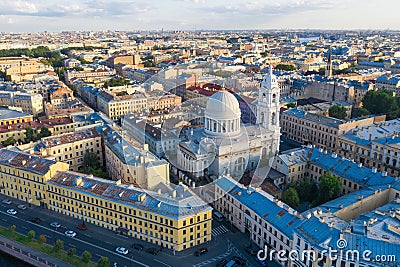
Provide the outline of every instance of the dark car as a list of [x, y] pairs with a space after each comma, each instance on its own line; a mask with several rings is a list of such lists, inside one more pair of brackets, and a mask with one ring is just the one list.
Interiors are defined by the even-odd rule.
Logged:
[[79, 224], [78, 226], [77, 224], [77, 229], [85, 231], [87, 230], [87, 226], [84, 224]]
[[251, 246], [246, 246], [245, 249], [245, 251], [249, 254], [253, 256], [257, 255], [258, 251], [258, 249]]
[[262, 267], [267, 267], [268, 265], [268, 264], [267, 260], [262, 260], [257, 257], [256, 260], [260, 265]]
[[30, 219], [30, 221], [37, 224], [41, 223], [41, 219], [37, 217], [33, 217], [35, 218]]
[[159, 251], [157, 248], [149, 248], [145, 250], [147, 251], [145, 252], [147, 252], [153, 255], [158, 255]]
[[235, 255], [232, 259], [234, 260], [237, 265], [242, 266], [247, 266], [247, 261], [244, 259], [240, 257], [236, 256]]
[[194, 252], [195, 256], [200, 256], [208, 252], [208, 249], [206, 248], [201, 248], [198, 250]]
[[144, 248], [144, 246], [140, 244], [135, 243], [134, 245], [133, 243], [133, 248], [139, 251], [142, 251]]
[[226, 267], [224, 266], [228, 263], [228, 259], [223, 259], [219, 261], [216, 266], [219, 267]]

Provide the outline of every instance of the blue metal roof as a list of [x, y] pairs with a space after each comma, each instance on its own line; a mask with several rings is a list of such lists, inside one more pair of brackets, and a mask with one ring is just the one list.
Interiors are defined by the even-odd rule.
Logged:
[[300, 223], [301, 219], [293, 214], [294, 210], [290, 209], [290, 212], [282, 207], [278, 206], [278, 204], [273, 201], [274, 197], [263, 191], [258, 192], [255, 190], [250, 188], [250, 195], [247, 188], [242, 188], [230, 179], [226, 177], [222, 177], [216, 181], [216, 184], [238, 201], [244, 205], [249, 209], [253, 210], [256, 214], [272, 225], [274, 228], [278, 229], [288, 237], [291, 238], [293, 231]]

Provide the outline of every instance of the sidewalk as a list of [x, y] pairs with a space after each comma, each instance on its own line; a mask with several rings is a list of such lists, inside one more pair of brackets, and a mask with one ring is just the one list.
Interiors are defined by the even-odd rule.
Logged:
[[53, 267], [72, 267], [72, 266], [58, 259], [46, 254], [24, 245], [20, 243], [6, 238], [0, 235], [0, 250], [25, 262], [35, 266], [42, 267], [52, 266]]

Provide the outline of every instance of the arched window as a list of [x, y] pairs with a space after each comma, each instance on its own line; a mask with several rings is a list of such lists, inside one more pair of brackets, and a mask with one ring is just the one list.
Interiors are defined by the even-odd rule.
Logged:
[[272, 125], [276, 125], [276, 116], [275, 112], [271, 114], [273, 115], [272, 116], [271, 121]]
[[275, 103], [276, 101], [276, 94], [273, 94], [272, 99], [272, 103]]

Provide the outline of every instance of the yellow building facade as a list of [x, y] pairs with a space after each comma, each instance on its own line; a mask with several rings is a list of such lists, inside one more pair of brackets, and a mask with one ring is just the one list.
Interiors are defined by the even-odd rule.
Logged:
[[175, 189], [164, 190], [152, 193], [130, 186], [122, 185], [120, 181], [111, 181], [73, 172], [63, 171], [57, 173], [47, 184], [47, 190], [48, 208], [57, 212], [81, 219], [99, 226], [131, 236], [160, 246], [179, 251], [204, 243], [211, 240], [212, 208], [182, 185], [178, 185]]
[[33, 130], [35, 135], [39, 134], [41, 132], [41, 128], [44, 127], [48, 128], [51, 134], [54, 135], [65, 133], [74, 132], [74, 122], [69, 118], [59, 118], [57, 119], [41, 120], [41, 122], [34, 121], [27, 123], [27, 122], [10, 125], [0, 125], [0, 142], [6, 140], [12, 136], [16, 141], [23, 140], [26, 138], [26, 128], [30, 126]]
[[46, 203], [45, 183], [58, 171], [63, 171], [68, 170], [69, 166], [64, 163], [46, 159], [16, 151], [7, 149], [0, 149], [0, 193], [26, 202], [38, 206]]
[[38, 146], [41, 156], [54, 157], [56, 161], [66, 162], [70, 165], [70, 169], [78, 172], [83, 165], [83, 159], [86, 151], [96, 154], [101, 165], [102, 165], [103, 159], [101, 136], [93, 127], [89, 129], [47, 137], [42, 139]]

